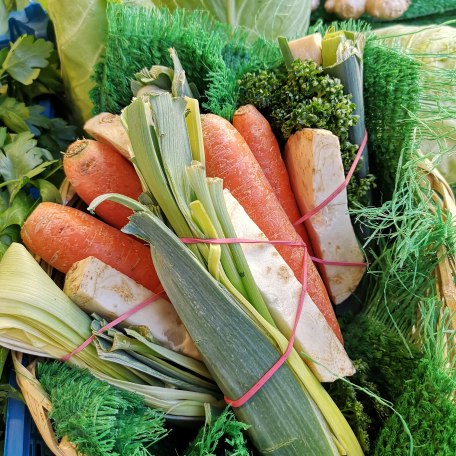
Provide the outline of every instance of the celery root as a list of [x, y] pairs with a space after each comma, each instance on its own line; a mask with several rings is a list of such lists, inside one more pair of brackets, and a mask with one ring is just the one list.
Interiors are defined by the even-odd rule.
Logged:
[[[87, 313], [95, 313], [109, 320], [113, 320], [119, 316], [150, 297], [153, 293], [125, 275], [95, 257], [89, 257], [75, 263], [68, 272], [65, 279], [64, 292], [74, 302]], [[165, 299], [161, 298], [130, 316], [124, 321], [124, 325], [142, 325], [147, 326], [158, 343], [173, 350], [192, 357], [199, 358], [199, 353], [171, 303]]]

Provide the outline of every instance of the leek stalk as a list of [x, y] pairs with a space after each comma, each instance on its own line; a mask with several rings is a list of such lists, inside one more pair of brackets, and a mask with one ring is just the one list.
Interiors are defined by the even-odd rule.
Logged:
[[[12, 243], [0, 262], [0, 288], [2, 292], [0, 299], [0, 344], [5, 347], [35, 355], [59, 359], [71, 352], [85, 341], [91, 334], [92, 319], [71, 301], [44, 271], [22, 244]], [[219, 394], [213, 383], [209, 381], [207, 371], [201, 363], [160, 347], [155, 347], [161, 357], [161, 369], [166, 368], [166, 373], [161, 374], [162, 378], [178, 384], [179, 386], [190, 385], [192, 390], [199, 389], [201, 391], [181, 390], [144, 384], [154, 382], [146, 374], [132, 368], [133, 363], [122, 365], [101, 359], [94, 345], [90, 344], [82, 351], [72, 356], [68, 362], [77, 366], [89, 369], [94, 375], [122, 388], [143, 394], [148, 405], [158, 408], [173, 416], [204, 417], [204, 402], [215, 403], [219, 400]], [[200, 379], [190, 372], [194, 365], [207, 380]], [[167, 357], [173, 361], [177, 358], [184, 369], [168, 364]]]
[[[156, 217], [148, 211], [134, 213], [125, 231], [151, 243], [154, 262], [163, 285], [219, 386], [225, 395], [234, 399], [243, 395], [264, 373], [276, 361], [278, 354], [268, 335], [249, 316], [241, 304], [222, 288], [171, 231]], [[288, 364], [284, 364], [274, 376], [245, 404], [235, 410], [239, 419], [250, 424], [249, 434], [261, 454], [272, 455], [334, 455], [338, 453], [325, 424], [315, 412], [315, 405], [297, 380]]]
[[[205, 247], [204, 262], [198, 261], [170, 230], [147, 207], [125, 197], [105, 195], [92, 201], [91, 209], [108, 198], [129, 206], [136, 211], [130, 222], [123, 230], [150, 243], [156, 268], [167, 293], [201, 353], [208, 367], [224, 394], [235, 399], [247, 391], [274, 363], [287, 346], [288, 340], [255, 309], [253, 305], [227, 280], [223, 267], [219, 267], [220, 254], [215, 254], [209, 269], [219, 280], [223, 287], [210, 276], [206, 268], [210, 250], [214, 245], [200, 247], [201, 253]], [[294, 349], [287, 362], [250, 401], [235, 411], [238, 417], [252, 425], [251, 436], [259, 450], [271, 454], [346, 454], [350, 456], [362, 455], [361, 447], [341, 412]], [[190, 202], [192, 221], [188, 225], [196, 225], [200, 237], [214, 237], [218, 234], [202, 201], [197, 200]], [[124, 112], [126, 122], [135, 123], [137, 128], [145, 130], [155, 129], [145, 120], [149, 115], [135, 116], [141, 110], [140, 103], [147, 109], [153, 109], [154, 103], [136, 99]], [[142, 145], [134, 155], [157, 152]], [[175, 129], [168, 132], [176, 138], [187, 133]], [[223, 218], [223, 210], [215, 209], [219, 224]], [[151, 98], [172, 97], [168, 94], [160, 94]], [[161, 103], [171, 111], [172, 103]], [[231, 232], [225, 223], [223, 234]], [[195, 198], [203, 192], [193, 190]], [[203, 185], [202, 179], [197, 178], [198, 185]], [[149, 162], [161, 163], [152, 157]], [[218, 199], [211, 196], [211, 205]], [[180, 153], [180, 149], [174, 149], [175, 155]], [[164, 156], [170, 151], [159, 151]], [[180, 176], [174, 176], [176, 183]], [[162, 139], [162, 146], [167, 143]]]

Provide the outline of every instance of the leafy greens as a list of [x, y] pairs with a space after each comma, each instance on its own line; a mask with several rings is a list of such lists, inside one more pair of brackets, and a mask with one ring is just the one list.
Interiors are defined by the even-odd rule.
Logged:
[[63, 119], [44, 116], [45, 108], [38, 103], [42, 96], [57, 96], [62, 94], [63, 87], [59, 74], [57, 57], [52, 43], [24, 34], [8, 47], [0, 51], [0, 259], [10, 244], [20, 240], [20, 228], [34, 205], [41, 201], [60, 201], [60, 195], [56, 186], [59, 182], [60, 154], [75, 138], [75, 127], [68, 125]]
[[189, 10], [207, 10], [212, 17], [222, 22], [227, 23], [234, 27], [242, 26], [251, 30], [252, 35], [274, 40], [279, 36], [294, 37], [305, 35], [309, 25], [310, 15], [310, 0], [210, 0], [153, 0], [154, 5], [161, 7], [165, 6], [172, 11], [177, 8], [183, 8]]

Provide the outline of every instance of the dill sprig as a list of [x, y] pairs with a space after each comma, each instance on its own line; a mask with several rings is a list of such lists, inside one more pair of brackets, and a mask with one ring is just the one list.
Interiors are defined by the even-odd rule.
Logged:
[[88, 456], [125, 455], [150, 456], [149, 449], [168, 433], [164, 425], [164, 413], [145, 406], [144, 398], [137, 394], [120, 389], [96, 378], [88, 371], [55, 361], [39, 363], [37, 369], [39, 381], [50, 397], [53, 407], [49, 415], [54, 424], [57, 437], [61, 438], [65, 436], [75, 445], [79, 453]]

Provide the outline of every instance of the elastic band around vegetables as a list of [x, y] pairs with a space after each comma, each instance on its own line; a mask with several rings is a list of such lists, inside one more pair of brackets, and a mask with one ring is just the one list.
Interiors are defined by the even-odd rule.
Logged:
[[[299, 243], [291, 242], [283, 240], [275, 241], [265, 241], [233, 238], [217, 239], [205, 239], [181, 238], [181, 241], [187, 244], [204, 243], [211, 244], [250, 243], [265, 243], [275, 245], [284, 245], [302, 247], [305, 253], [304, 258], [302, 287], [292, 332], [285, 351], [271, 368], [242, 396], [236, 400], [225, 397], [225, 401], [233, 407], [240, 407], [255, 395], [259, 390], [274, 374], [283, 364], [287, 359], [293, 347], [297, 327], [302, 311], [307, 290], [307, 263], [306, 259], [307, 249], [305, 242]], [[337, 196], [348, 184], [361, 157], [364, 148], [367, 142], [367, 131], [365, 134], [354, 161], [345, 179], [338, 188], [321, 203], [295, 223], [295, 225], [300, 223], [314, 215]], [[313, 257], [311, 257], [313, 261], [328, 265], [365, 266], [366, 263], [328, 261]]]
[[364, 149], [367, 143], [368, 135], [366, 131], [363, 139], [358, 151], [347, 175], [345, 179], [333, 193], [329, 195], [326, 199], [310, 211], [305, 214], [299, 219], [293, 225], [297, 225], [307, 220], [311, 217], [317, 213], [339, 195], [347, 186], [351, 178], [362, 155]]
[[[276, 362], [246, 393], [236, 400], [224, 397], [225, 401], [233, 407], [240, 407], [253, 397], [268, 380], [272, 377], [288, 358], [293, 348], [297, 327], [302, 311], [307, 290], [307, 263], [305, 254], [304, 259], [302, 283], [302, 288], [291, 335], [287, 347], [285, 351]], [[307, 255], [307, 245], [303, 242], [299, 243], [280, 240], [276, 241], [243, 239], [235, 238], [211, 239], [181, 238], [181, 241], [186, 244], [195, 244], [199, 243], [212, 244], [234, 244], [232, 243], [257, 244], [286, 245], [304, 248]], [[317, 258], [311, 257], [313, 261], [315, 261], [326, 264], [352, 266], [365, 266], [365, 263], [331, 262]]]
[[95, 335], [94, 333], [80, 345], [76, 348], [70, 353], [61, 358], [61, 361], [66, 362], [73, 356], [79, 353], [92, 343], [96, 336], [96, 334], [101, 334], [119, 324], [128, 318], [148, 305], [158, 300], [165, 292], [164, 293], [164, 289], [156, 294], [154, 294], [134, 307], [129, 310], [98, 330]]
[[[307, 292], [307, 261], [305, 260], [307, 253], [307, 248], [304, 242], [298, 243], [284, 240], [270, 241], [253, 240], [233, 238], [211, 239], [181, 238], [181, 241], [186, 244], [195, 244], [199, 243], [212, 244], [223, 244], [244, 243], [248, 244], [259, 243], [263, 243], [275, 245], [286, 245], [304, 248], [305, 256], [304, 256], [302, 288], [292, 332], [285, 351], [271, 368], [242, 396], [238, 400], [233, 400], [225, 397], [225, 401], [233, 407], [240, 407], [253, 397], [258, 390], [266, 383], [283, 364], [287, 359], [293, 347], [297, 326], [301, 315], [305, 297]], [[353, 163], [343, 183], [319, 205], [299, 219], [295, 224], [298, 224], [314, 215], [337, 196], [347, 185], [353, 174], [367, 141], [367, 131]], [[164, 291], [152, 296], [120, 316], [97, 331], [98, 335], [120, 323], [135, 313], [151, 303], [157, 300]], [[346, 266], [365, 266], [366, 263], [328, 261], [313, 257], [310, 258], [315, 262], [331, 265]], [[94, 340], [95, 336], [94, 334], [82, 344], [70, 353], [62, 358], [62, 361], [67, 361], [74, 355], [80, 352]]]

